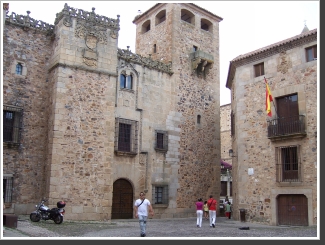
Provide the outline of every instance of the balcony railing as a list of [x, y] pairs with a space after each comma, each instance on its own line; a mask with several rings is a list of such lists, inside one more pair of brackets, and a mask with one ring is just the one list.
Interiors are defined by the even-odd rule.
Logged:
[[267, 122], [268, 128], [267, 126], [268, 132], [268, 138], [274, 138], [286, 136], [294, 136], [292, 135], [299, 136], [304, 136], [306, 135], [305, 126], [305, 116], [303, 115], [297, 115], [299, 116], [287, 117], [279, 118], [271, 120]]

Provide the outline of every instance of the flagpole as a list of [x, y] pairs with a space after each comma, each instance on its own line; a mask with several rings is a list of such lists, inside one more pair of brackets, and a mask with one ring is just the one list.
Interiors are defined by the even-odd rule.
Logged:
[[[276, 117], [279, 118], [277, 112], [274, 102], [273, 98], [272, 100], [274, 107], [274, 108], [276, 115]], [[268, 84], [266, 79], [264, 75], [264, 77], [265, 83]]]

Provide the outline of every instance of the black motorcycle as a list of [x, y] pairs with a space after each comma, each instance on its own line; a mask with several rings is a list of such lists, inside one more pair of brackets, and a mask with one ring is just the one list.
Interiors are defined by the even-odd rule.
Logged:
[[65, 212], [64, 208], [66, 204], [62, 201], [57, 202], [57, 208], [53, 208], [51, 209], [44, 205], [44, 201], [45, 203], [47, 201], [43, 199], [38, 205], [35, 205], [36, 209], [36, 210], [31, 213], [30, 216], [30, 220], [34, 222], [38, 222], [42, 219], [45, 220], [49, 220], [49, 219], [53, 220], [56, 224], [61, 224], [63, 221], [63, 216]]

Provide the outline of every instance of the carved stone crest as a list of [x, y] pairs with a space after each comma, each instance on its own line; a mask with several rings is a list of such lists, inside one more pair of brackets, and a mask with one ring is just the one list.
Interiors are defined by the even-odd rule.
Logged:
[[96, 49], [98, 40], [96, 36], [92, 35], [87, 35], [86, 38], [85, 43], [86, 41], [86, 46], [90, 49], [94, 50]]
[[284, 51], [285, 52], [281, 52], [280, 55], [279, 59], [279, 63], [277, 67], [277, 71], [278, 71], [284, 74], [288, 72], [288, 69], [292, 67], [292, 63], [291, 62], [288, 58], [286, 52]]

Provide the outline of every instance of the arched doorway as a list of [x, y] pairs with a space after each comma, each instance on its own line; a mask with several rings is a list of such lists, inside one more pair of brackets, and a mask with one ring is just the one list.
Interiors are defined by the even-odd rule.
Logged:
[[278, 216], [277, 214], [278, 221], [278, 225], [283, 225], [304, 226], [308, 226], [308, 201], [306, 196], [302, 194], [282, 194], [284, 195], [279, 195], [277, 198], [277, 204]]
[[112, 210], [112, 214], [111, 219], [132, 219], [133, 217], [133, 189], [131, 184], [128, 180], [124, 179], [117, 179], [113, 184], [113, 191]]

